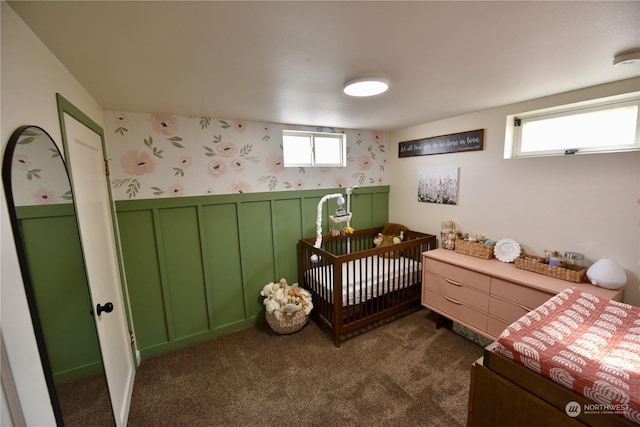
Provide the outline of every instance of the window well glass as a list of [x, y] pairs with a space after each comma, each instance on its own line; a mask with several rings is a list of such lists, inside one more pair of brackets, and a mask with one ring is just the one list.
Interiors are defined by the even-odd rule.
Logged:
[[[575, 105], [558, 107], [510, 116], [507, 119], [507, 133], [506, 144], [513, 144], [513, 153], [518, 157], [591, 153], [600, 152], [629, 151], [640, 150], [639, 123], [640, 97], [636, 95], [616, 100], [595, 100]], [[505, 146], [505, 157], [510, 157], [508, 151]]]
[[311, 132], [303, 131], [293, 131], [283, 130], [283, 154], [285, 167], [341, 167], [346, 166], [346, 135], [339, 133]]
[[311, 139], [309, 135], [285, 135], [283, 138], [283, 149], [285, 166], [289, 164], [302, 165], [312, 164], [312, 150]]

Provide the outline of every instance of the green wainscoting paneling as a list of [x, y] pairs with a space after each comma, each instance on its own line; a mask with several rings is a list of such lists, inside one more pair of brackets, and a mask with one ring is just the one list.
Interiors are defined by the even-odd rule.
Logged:
[[169, 325], [170, 337], [184, 338], [209, 331], [208, 312], [204, 279], [203, 265], [197, 207], [159, 209], [159, 229], [161, 245], [160, 263], [163, 274], [166, 293], [166, 305], [169, 309], [171, 321]]
[[243, 202], [239, 207], [238, 221], [241, 244], [241, 258], [243, 281], [243, 294], [246, 318], [256, 318], [261, 311], [261, 297], [259, 293], [267, 282], [275, 280], [275, 257], [273, 245], [274, 239], [273, 237], [271, 207], [273, 200]]
[[128, 292], [132, 311], [137, 313], [134, 328], [145, 332], [136, 336], [138, 347], [149, 348], [170, 342], [168, 327], [169, 322], [166, 317], [167, 309], [165, 305], [165, 292], [162, 286], [160, 267], [156, 238], [154, 211], [149, 210], [118, 212], [118, 220], [122, 246], [127, 248], [128, 252], [135, 255], [124, 258], [124, 266], [128, 283], [135, 283], [135, 286], [128, 286]]
[[[245, 318], [244, 299], [237, 296], [243, 295], [242, 266], [240, 260], [240, 240], [238, 230], [237, 204], [233, 203], [203, 206], [203, 253], [205, 260], [206, 275], [209, 279], [208, 283], [210, 290], [208, 297], [214, 328], [222, 327], [242, 322]], [[220, 218], [225, 218], [225, 227], [220, 227]]]
[[[259, 293], [266, 283], [285, 277], [291, 284], [297, 280], [297, 243], [299, 239], [316, 236], [317, 205], [325, 194], [346, 193], [339, 189], [310, 190], [118, 201], [116, 205], [126, 274], [137, 344], [143, 358], [152, 355], [246, 327], [263, 320], [262, 298]], [[361, 229], [380, 226], [388, 222], [388, 186], [358, 188], [351, 197], [352, 227]], [[334, 198], [323, 205], [322, 216], [323, 233], [327, 233], [330, 226], [328, 216], [338, 207]]]
[[297, 246], [290, 243], [296, 242], [302, 234], [302, 215], [301, 202], [299, 198], [289, 199], [277, 200], [273, 202], [272, 229], [274, 238], [275, 266], [274, 280], [283, 277], [287, 279], [290, 284], [297, 281], [297, 274], [292, 274], [292, 272], [297, 272]]
[[20, 207], [16, 209], [36, 303], [54, 380], [58, 384], [103, 371], [95, 324], [91, 311], [92, 307], [75, 217], [73, 204], [64, 205], [44, 205]]

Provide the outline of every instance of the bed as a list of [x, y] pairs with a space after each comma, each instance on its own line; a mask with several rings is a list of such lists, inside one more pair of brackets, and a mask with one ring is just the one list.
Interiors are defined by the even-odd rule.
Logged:
[[[395, 245], [376, 248], [372, 240], [382, 232], [384, 227], [361, 230], [356, 230], [353, 234], [337, 236], [323, 236], [320, 248], [315, 247], [316, 238], [300, 239], [298, 247], [299, 258], [298, 262], [300, 286], [312, 292], [314, 308], [311, 314], [331, 330], [335, 344], [338, 348], [347, 334], [365, 330], [365, 327], [420, 306], [422, 275], [422, 253], [437, 247], [436, 236], [408, 230], [404, 234], [404, 241]], [[317, 256], [317, 263], [311, 260], [313, 255]]]
[[640, 308], [615, 301], [605, 300], [572, 287], [564, 290], [508, 326], [495, 343], [486, 348], [482, 362], [474, 364], [470, 392], [468, 426], [494, 425], [509, 422], [519, 425], [576, 425], [615, 426], [640, 424]]

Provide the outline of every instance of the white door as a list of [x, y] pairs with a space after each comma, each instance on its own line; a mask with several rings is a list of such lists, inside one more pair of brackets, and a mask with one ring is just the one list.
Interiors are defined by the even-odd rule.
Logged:
[[[77, 210], [77, 216], [94, 313], [106, 376], [115, 418], [117, 426], [125, 426], [127, 422], [135, 374], [118, 265], [111, 212], [111, 207], [106, 178], [101, 136], [72, 117], [65, 113], [64, 122], [66, 130], [68, 155], [67, 163], [69, 167]], [[98, 314], [97, 305], [104, 306], [112, 303], [112, 311]]]

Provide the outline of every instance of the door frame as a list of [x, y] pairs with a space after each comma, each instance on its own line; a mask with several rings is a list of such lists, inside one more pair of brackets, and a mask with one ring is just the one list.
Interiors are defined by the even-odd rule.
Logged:
[[[131, 356], [135, 370], [139, 365], [140, 360], [139, 353], [135, 340], [135, 332], [131, 316], [130, 304], [119, 235], [119, 230], [111, 186], [108, 173], [105, 176], [107, 188], [109, 203], [111, 207], [110, 214], [113, 225], [113, 237], [116, 251], [117, 265], [121, 286], [120, 292], [122, 293], [124, 304], [124, 310], [128, 329], [131, 335]], [[57, 106], [61, 132], [61, 136], [65, 160], [69, 158], [68, 141], [66, 127], [64, 119], [65, 114], [73, 118], [100, 136], [103, 158], [108, 160], [106, 148], [103, 128], [88, 116], [76, 107], [59, 93], [56, 93]]]

